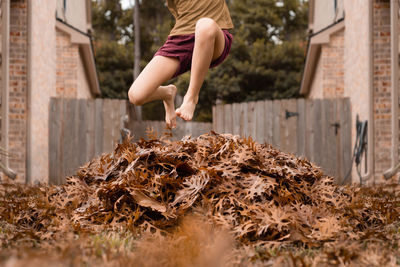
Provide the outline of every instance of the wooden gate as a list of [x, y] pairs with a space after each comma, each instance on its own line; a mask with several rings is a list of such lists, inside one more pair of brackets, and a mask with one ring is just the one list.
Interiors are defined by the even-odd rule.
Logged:
[[[125, 100], [105, 99], [77, 99], [51, 98], [50, 105], [49, 128], [49, 182], [53, 184], [60, 184], [64, 182], [66, 176], [74, 174], [80, 166], [105, 152], [109, 153], [113, 151], [116, 145], [120, 140], [121, 136], [120, 132], [121, 128], [128, 128], [137, 141], [140, 137], [146, 137], [146, 129], [153, 128], [160, 136], [165, 130], [165, 121], [137, 121], [134, 107]], [[180, 139], [187, 134], [193, 137], [212, 131], [212, 123], [199, 123], [195, 122], [187, 123], [181, 122], [176, 129], [172, 131], [173, 136], [171, 139]]]
[[333, 176], [338, 183], [344, 179], [351, 167], [351, 118], [350, 101], [347, 97], [340, 99], [318, 99], [314, 100], [296, 99], [264, 101], [218, 105], [213, 107], [213, 129], [220, 133], [230, 133], [250, 137], [261, 143], [267, 142], [285, 152], [289, 152], [306, 158], [320, 166], [326, 174]]

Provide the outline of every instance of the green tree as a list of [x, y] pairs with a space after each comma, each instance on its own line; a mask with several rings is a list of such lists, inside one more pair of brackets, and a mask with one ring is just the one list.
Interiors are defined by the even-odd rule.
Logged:
[[[211, 70], [200, 92], [199, 104], [196, 109], [195, 120], [210, 121], [212, 117], [212, 106], [216, 103], [217, 99], [225, 103], [270, 99], [297, 97], [299, 89], [305, 56], [305, 49], [304, 42], [306, 35], [308, 7], [307, 2], [300, 0], [232, 0], [228, 2], [231, 15], [235, 28], [231, 30], [234, 36], [234, 40], [230, 55], [222, 65]], [[189, 81], [187, 75], [178, 79], [178, 88], [186, 90]]]
[[[304, 0], [227, 0], [235, 27], [232, 31], [234, 40], [230, 55], [222, 65], [210, 71], [201, 89], [199, 103], [196, 109], [195, 120], [208, 121], [212, 119], [211, 109], [217, 100], [227, 103], [266, 99], [271, 99], [296, 97], [300, 84], [305, 55], [305, 42], [307, 23], [308, 3]], [[122, 10], [119, 1], [103, 0], [93, 1], [93, 20], [96, 54], [96, 58], [102, 91], [105, 97], [126, 98], [127, 92], [132, 82], [133, 54], [134, 41], [132, 19], [133, 13], [132, 9]], [[150, 61], [156, 51], [164, 42], [174, 22], [173, 18], [166, 7], [165, 1], [152, 1], [142, 0], [140, 8], [141, 18], [141, 36], [140, 45], [142, 54], [141, 63], [142, 68]], [[163, 119], [164, 115], [163, 106], [161, 102], [146, 104], [143, 109], [143, 119]], [[176, 84], [181, 95], [185, 94], [189, 81], [189, 72], [172, 81]]]

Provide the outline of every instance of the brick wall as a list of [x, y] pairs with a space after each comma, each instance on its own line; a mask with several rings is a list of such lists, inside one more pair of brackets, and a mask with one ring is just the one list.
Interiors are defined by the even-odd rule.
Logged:
[[25, 182], [26, 172], [26, 154], [27, 116], [27, 0], [13, 0], [10, 5], [10, 66], [9, 70], [10, 78], [9, 91], [10, 89], [9, 102], [9, 151], [12, 155], [9, 161], [9, 167], [18, 173], [18, 182]]
[[79, 45], [71, 43], [69, 35], [57, 29], [56, 34], [56, 93], [57, 97], [77, 98], [78, 94], [78, 70], [80, 57], [79, 54]]
[[390, 4], [389, 0], [375, 0], [374, 3], [373, 23], [374, 45], [374, 57], [373, 61], [374, 69], [373, 73], [374, 77], [374, 109], [375, 139], [375, 172], [379, 174], [390, 168], [391, 162], [391, 69], [390, 30]]
[[321, 52], [321, 59], [322, 73], [322, 94], [323, 98], [335, 98], [344, 96], [344, 30], [342, 30], [332, 35], [330, 39], [330, 43], [322, 45]]

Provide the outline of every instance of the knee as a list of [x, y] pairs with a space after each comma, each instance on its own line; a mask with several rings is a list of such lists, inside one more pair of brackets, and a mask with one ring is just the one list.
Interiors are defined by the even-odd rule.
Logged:
[[131, 103], [135, 105], [140, 106], [144, 104], [144, 99], [137, 93], [136, 92], [132, 87], [131, 88], [128, 93], [128, 98]]
[[215, 38], [216, 34], [218, 33], [219, 27], [215, 21], [213, 19], [209, 18], [200, 18], [196, 23], [196, 36], [200, 36], [208, 39], [209, 38]]

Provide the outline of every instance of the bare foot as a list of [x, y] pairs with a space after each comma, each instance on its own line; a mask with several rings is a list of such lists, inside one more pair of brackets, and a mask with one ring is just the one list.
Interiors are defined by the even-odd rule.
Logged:
[[171, 84], [172, 85], [165, 86], [165, 90], [167, 90], [167, 99], [163, 100], [164, 105], [165, 109], [165, 119], [167, 128], [176, 128], [176, 118], [175, 107], [175, 103], [174, 103], [177, 90], [176, 86]]
[[176, 115], [180, 117], [186, 121], [190, 121], [193, 117], [194, 112], [197, 102], [198, 101], [192, 101], [188, 100], [188, 101], [184, 99], [183, 103], [182, 103], [181, 107], [178, 108], [175, 113], [176, 113]]

